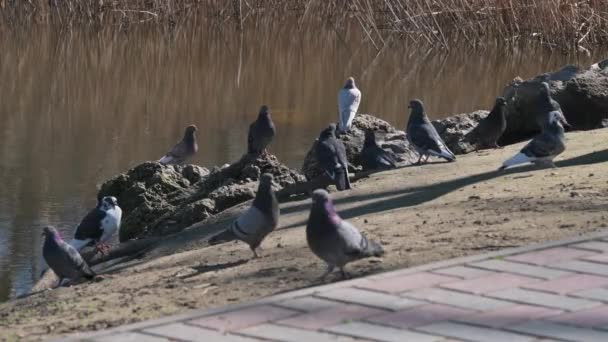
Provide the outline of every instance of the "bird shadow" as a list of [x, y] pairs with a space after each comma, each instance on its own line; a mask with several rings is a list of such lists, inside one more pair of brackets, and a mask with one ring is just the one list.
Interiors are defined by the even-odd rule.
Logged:
[[[345, 219], [401, 208], [416, 206], [435, 199], [467, 186], [486, 181], [499, 177], [503, 177], [508, 175], [540, 170], [541, 168], [535, 165], [526, 165], [501, 171], [496, 170], [458, 178], [452, 180], [429, 185], [411, 187], [377, 193], [356, 195], [340, 198], [334, 201], [337, 205], [365, 201], [374, 201], [372, 202], [346, 209], [340, 211], [340, 216]], [[557, 167], [569, 167], [573, 166], [600, 163], [608, 161], [608, 149], [600, 151], [598, 151], [556, 162]], [[307, 221], [300, 221], [281, 228], [288, 229], [304, 225]], [[304, 204], [294, 207], [290, 207], [290, 211], [302, 210], [310, 207], [310, 204]]]
[[250, 261], [247, 259], [241, 259], [236, 261], [219, 264], [205, 265], [194, 266], [190, 267], [197, 272], [178, 277], [181, 279], [187, 279], [195, 277], [205, 273], [214, 271], [227, 269], [229, 268], [236, 267], [247, 263]]

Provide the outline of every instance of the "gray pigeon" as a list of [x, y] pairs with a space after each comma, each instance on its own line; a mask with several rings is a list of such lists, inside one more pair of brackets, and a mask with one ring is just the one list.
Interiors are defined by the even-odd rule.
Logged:
[[159, 160], [159, 163], [167, 165], [171, 164], [175, 164], [179, 165], [183, 164], [188, 160], [198, 151], [198, 147], [195, 132], [197, 131], [197, 127], [195, 125], [191, 125], [186, 128], [183, 139], [173, 146], [170, 151]]
[[349, 77], [346, 82], [343, 88], [339, 91], [338, 96], [339, 122], [339, 128], [340, 132], [345, 133], [350, 129], [355, 116], [356, 116], [358, 108], [360, 104], [362, 95], [360, 90], [356, 86], [355, 81], [353, 77]]
[[61, 286], [63, 280], [67, 278], [71, 280], [76, 280], [82, 277], [89, 279], [93, 279], [96, 275], [89, 267], [75, 248], [63, 241], [56, 229], [52, 226], [48, 226], [43, 229], [42, 235], [45, 236], [43, 248], [43, 257], [47, 264], [59, 278], [58, 286]]
[[348, 162], [345, 147], [341, 141], [336, 138], [336, 128], [335, 124], [330, 124], [327, 128], [322, 131], [317, 142], [315, 152], [316, 158], [320, 166], [333, 181], [339, 191], [351, 188], [348, 171]]
[[[563, 118], [563, 112], [562, 112], [560, 104], [552, 98], [549, 84], [546, 82], [542, 82], [540, 86], [539, 94], [536, 101], [537, 120], [541, 128], [543, 128], [546, 122], [547, 118], [547, 113], [554, 111], [557, 111]], [[570, 127], [569, 125], [566, 126]]]
[[479, 148], [483, 149], [490, 148], [499, 148], [497, 141], [502, 135], [507, 128], [506, 113], [506, 100], [502, 97], [498, 97], [492, 110], [487, 117], [480, 121], [478, 125], [467, 135], [467, 139], [473, 143]]
[[450, 162], [455, 161], [456, 157], [454, 155], [445, 144], [434, 127], [429, 120], [424, 111], [423, 103], [419, 99], [415, 99], [410, 102], [409, 108], [411, 109], [409, 120], [406, 127], [408, 141], [414, 146], [419, 155], [418, 165], [422, 162], [422, 158], [425, 157], [424, 162], [428, 161], [429, 156], [434, 156], [443, 158]]
[[95, 243], [98, 251], [106, 252], [110, 247], [106, 244], [119, 229], [121, 223], [122, 211], [118, 204], [116, 197], [111, 196], [107, 196], [99, 200], [97, 206], [90, 211], [82, 220], [75, 230], [74, 238], [68, 243], [79, 251], [86, 246]]
[[214, 237], [210, 241], [211, 245], [221, 241], [228, 241], [235, 238], [248, 244], [253, 253], [255, 258], [259, 257], [256, 250], [267, 235], [271, 233], [278, 225], [280, 211], [278, 202], [272, 187], [273, 176], [270, 174], [262, 174], [260, 178], [257, 194], [251, 206], [236, 219], [227, 230]]
[[518, 164], [531, 163], [542, 165], [547, 165], [554, 167], [553, 159], [565, 150], [565, 142], [563, 125], [569, 126], [563, 115], [557, 111], [552, 111], [548, 113], [542, 132], [531, 140], [521, 151], [514, 156], [503, 163], [499, 170], [503, 170]]
[[359, 158], [362, 165], [365, 170], [388, 169], [396, 168], [396, 158], [394, 154], [381, 148], [377, 143], [374, 131], [370, 129], [365, 131], [365, 141]]
[[275, 126], [271, 118], [268, 106], [263, 105], [260, 109], [257, 120], [250, 125], [248, 136], [248, 153], [253, 154], [267, 154], [266, 148], [272, 141], [275, 135]]
[[364, 258], [371, 257], [379, 257], [383, 255], [384, 251], [380, 244], [372, 240], [367, 239], [365, 235], [361, 234], [356, 227], [340, 218], [335, 209], [327, 191], [320, 189], [313, 191], [312, 200], [312, 206], [306, 229], [306, 234], [308, 245], [312, 252], [318, 257], [327, 263], [327, 270], [320, 279], [324, 278], [333, 271], [335, 267], [339, 267], [343, 278], [347, 278], [348, 274], [344, 270], [345, 265], [350, 262]]

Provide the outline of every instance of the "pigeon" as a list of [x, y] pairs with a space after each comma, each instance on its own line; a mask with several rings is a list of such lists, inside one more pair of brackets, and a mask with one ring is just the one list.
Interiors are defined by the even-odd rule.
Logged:
[[531, 140], [521, 151], [514, 156], [503, 163], [499, 170], [503, 170], [518, 164], [531, 163], [542, 165], [548, 165], [552, 167], [556, 167], [552, 160], [565, 150], [564, 129], [563, 125], [569, 126], [563, 115], [557, 111], [552, 111], [548, 113], [548, 117], [544, 125], [542, 132]]
[[260, 109], [257, 120], [250, 125], [248, 136], [248, 153], [253, 154], [267, 154], [266, 148], [272, 141], [275, 135], [275, 126], [270, 116], [269, 108], [267, 106], [263, 105]]
[[[563, 117], [563, 112], [562, 112], [560, 104], [551, 97], [550, 85], [546, 82], [542, 82], [539, 90], [539, 94], [537, 98], [536, 109], [538, 114], [537, 119], [540, 126], [542, 129], [547, 119], [547, 113], [554, 111], [559, 112], [559, 115]], [[566, 126], [570, 127], [569, 125]]]
[[339, 124], [339, 129], [341, 133], [347, 133], [351, 126], [361, 101], [361, 91], [356, 87], [354, 78], [349, 76], [344, 86], [338, 93]]
[[186, 129], [183, 137], [181, 141], [174, 145], [168, 153], [159, 160], [159, 163], [166, 165], [174, 164], [179, 165], [184, 164], [188, 160], [198, 151], [198, 147], [195, 132], [197, 131], [197, 127], [194, 125], [189, 125]]
[[248, 244], [255, 258], [259, 257], [256, 250], [267, 235], [271, 233], [278, 225], [279, 216], [280, 212], [278, 202], [272, 187], [273, 175], [265, 173], [261, 175], [257, 193], [252, 205], [235, 220], [227, 230], [214, 237], [210, 241], [211, 245], [221, 241], [227, 241], [235, 238]]
[[47, 226], [43, 230], [42, 234], [45, 238], [43, 249], [43, 257], [47, 264], [59, 278], [58, 286], [61, 285], [64, 279], [76, 280], [82, 277], [93, 280], [96, 275], [89, 267], [75, 248], [63, 241], [61, 237], [55, 228], [51, 226]]
[[361, 234], [356, 227], [346, 221], [342, 220], [335, 210], [332, 202], [327, 192], [321, 188], [313, 192], [312, 197], [312, 206], [308, 222], [306, 228], [306, 234], [308, 245], [313, 253], [327, 264], [327, 270], [321, 277], [322, 280], [333, 271], [335, 267], [339, 267], [343, 278], [347, 278], [348, 276], [344, 269], [345, 265], [350, 262], [360, 259], [374, 256], [379, 257], [383, 255], [384, 251], [381, 245], [374, 241], [367, 239], [365, 235]]
[[424, 110], [423, 104], [420, 100], [416, 99], [411, 101], [409, 107], [411, 111], [406, 130], [408, 140], [415, 148], [419, 155], [418, 165], [422, 162], [422, 158], [425, 157], [424, 162], [428, 161], [430, 155], [443, 158], [450, 162], [455, 161], [456, 157], [448, 148], [443, 141], [436, 130], [427, 117]]
[[477, 148], [499, 148], [497, 141], [502, 135], [506, 129], [507, 125], [506, 116], [506, 100], [502, 97], [498, 97], [492, 110], [487, 117], [480, 121], [478, 125], [466, 136], [468, 140], [476, 144]]
[[73, 247], [79, 251], [84, 247], [90, 244], [95, 244], [99, 252], [110, 248], [105, 244], [120, 228], [122, 215], [122, 211], [118, 204], [116, 197], [110, 196], [106, 196], [99, 201], [97, 206], [90, 211], [82, 220], [75, 230], [74, 238], [68, 243]]
[[377, 144], [374, 131], [370, 129], [365, 131], [365, 141], [359, 158], [362, 165], [365, 170], [388, 169], [396, 168], [396, 158], [392, 153], [383, 149]]
[[342, 142], [336, 138], [336, 128], [335, 124], [330, 124], [327, 128], [322, 131], [317, 142], [315, 151], [317, 160], [320, 166], [333, 181], [339, 191], [351, 188], [348, 171], [348, 161], [346, 155], [346, 149]]

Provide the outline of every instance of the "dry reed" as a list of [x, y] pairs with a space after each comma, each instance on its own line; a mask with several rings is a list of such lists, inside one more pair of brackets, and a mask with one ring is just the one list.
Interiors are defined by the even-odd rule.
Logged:
[[49, 23], [62, 28], [78, 25], [91, 25], [96, 28], [115, 27], [123, 29], [133, 25], [152, 24], [163, 29], [172, 29], [179, 25], [210, 23], [221, 25], [235, 25], [240, 28], [266, 21], [298, 23], [296, 25], [325, 24], [340, 29], [356, 25], [364, 32], [369, 42], [379, 50], [387, 43], [397, 38], [426, 43], [448, 49], [457, 41], [464, 41], [473, 46], [495, 43], [513, 43], [526, 40], [534, 40], [552, 48], [573, 48], [584, 50], [608, 41], [608, 1], [604, 0], [284, 0], [51, 0], [0, 0], [0, 28], [30, 25], [34, 23]]

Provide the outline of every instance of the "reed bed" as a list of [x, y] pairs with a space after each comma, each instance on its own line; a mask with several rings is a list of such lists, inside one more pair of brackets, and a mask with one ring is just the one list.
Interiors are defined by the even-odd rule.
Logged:
[[0, 0], [1, 27], [5, 29], [35, 23], [49, 23], [60, 28], [70, 28], [76, 25], [89, 25], [98, 29], [112, 28], [127, 29], [135, 24], [172, 30], [181, 25], [200, 25], [205, 22], [220, 26], [235, 25], [240, 29], [266, 22], [283, 22], [293, 25], [329, 25], [338, 30], [355, 26], [363, 31], [369, 43], [379, 50], [396, 40], [407, 40], [447, 49], [462, 45], [454, 43], [464, 41], [473, 47], [493, 43], [514, 43], [527, 40], [538, 41], [551, 48], [587, 50], [608, 41], [608, 1], [604, 0], [34, 0]]

